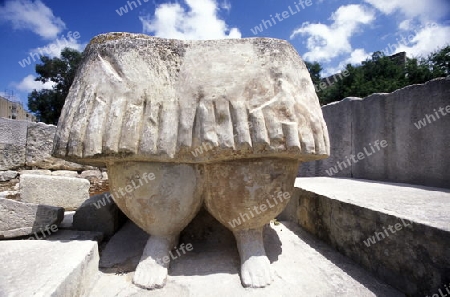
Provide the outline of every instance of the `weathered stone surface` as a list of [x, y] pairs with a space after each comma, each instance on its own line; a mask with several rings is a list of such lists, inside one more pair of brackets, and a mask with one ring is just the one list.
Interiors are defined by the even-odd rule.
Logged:
[[[352, 171], [350, 166], [344, 156], [350, 157], [352, 153], [352, 133], [353, 129], [352, 125], [354, 105], [362, 98], [350, 97], [341, 101], [332, 103], [322, 107], [322, 110], [324, 118], [327, 123], [330, 139], [330, 157], [326, 159], [313, 162], [302, 163], [300, 167], [299, 176], [324, 176], [347, 177], [351, 177]], [[341, 166], [334, 171], [330, 171], [330, 168], [334, 167], [338, 162], [342, 162]]]
[[27, 166], [56, 170], [60, 169], [75, 170], [94, 169], [94, 167], [72, 163], [64, 160], [55, 158], [51, 156], [53, 145], [53, 141], [56, 130], [56, 126], [17, 120], [13, 120], [1, 118], [0, 121], [0, 170], [18, 169]]
[[180, 234], [180, 241], [186, 244], [191, 243], [196, 246], [196, 251], [201, 252], [204, 245], [212, 246], [216, 245], [218, 249], [230, 247], [235, 248], [235, 241], [232, 232], [218, 221], [203, 207], [202, 207], [196, 216]]
[[[18, 199], [19, 197], [19, 180], [18, 178], [14, 178], [7, 181], [1, 182], [0, 183], [0, 197], [3, 198], [14, 199]], [[13, 175], [12, 173], [6, 180], [7, 179]]]
[[0, 239], [5, 238], [13, 238], [31, 234], [54, 224], [58, 225], [62, 221], [64, 214], [64, 209], [60, 207], [56, 207], [45, 205], [40, 205], [28, 203], [24, 203], [8, 199], [0, 198]]
[[138, 264], [147, 241], [149, 237], [149, 235], [135, 224], [131, 221], [127, 221], [123, 226], [108, 242], [102, 254], [99, 265], [100, 268], [114, 269], [113, 272], [124, 271], [131, 271], [135, 269]]
[[71, 296], [75, 297], [90, 296], [89, 292], [98, 277], [98, 263], [99, 259], [97, 243], [92, 241], [67, 241], [61, 242], [57, 241], [35, 240], [21, 241], [0, 241], [0, 248], [0, 282], [1, 296]]
[[52, 171], [44, 169], [36, 169], [32, 170], [21, 170], [20, 173], [22, 175], [26, 174], [43, 175], [51, 175], [52, 173]]
[[86, 170], [82, 172], [81, 171], [80, 177], [83, 178], [87, 179], [90, 181], [92, 180], [90, 179], [95, 179], [100, 180], [103, 178], [102, 173], [100, 170], [96, 169], [97, 170]]
[[0, 198], [8, 199], [19, 200], [20, 198], [20, 193], [17, 191], [4, 191], [0, 192]]
[[[193, 245], [193, 250], [180, 255], [174, 260], [170, 270], [167, 285], [162, 289], [149, 292], [132, 285], [130, 281], [134, 268], [139, 260], [139, 256], [145, 244], [143, 240], [136, 246], [134, 237], [126, 237], [113, 242], [114, 236], [103, 251], [100, 263], [100, 268], [105, 257], [110, 259], [110, 269], [105, 269], [92, 291], [90, 296], [117, 296], [121, 297], [130, 296], [190, 296], [194, 297], [213, 296], [223, 297], [236, 296], [252, 297], [265, 296], [313, 296], [370, 297], [381, 296], [386, 297], [405, 296], [393, 288], [379, 281], [366, 271], [319, 240], [308, 234], [294, 223], [281, 222], [277, 227], [272, 225], [265, 230], [264, 242], [268, 256], [271, 261], [277, 276], [271, 286], [261, 289], [244, 289], [239, 283], [239, 257], [232, 238], [227, 238], [232, 242], [224, 242], [224, 246], [232, 248], [219, 249], [215, 242], [209, 241]], [[141, 234], [145, 236], [145, 232], [140, 230]], [[132, 233], [127, 230], [126, 234]]]
[[[171, 248], [175, 245], [179, 234], [196, 215], [204, 199], [206, 208], [216, 219], [233, 232], [236, 238], [243, 264], [242, 275], [244, 286], [263, 287], [271, 283], [273, 279], [269, 261], [265, 255], [262, 243], [262, 227], [283, 210], [291, 195], [296, 174], [298, 163], [285, 159], [270, 159], [232, 161], [222, 164], [206, 164], [208, 165], [140, 162], [125, 162], [110, 164], [109, 169], [114, 200], [127, 216], [139, 226], [152, 235], [148, 242], [134, 278], [136, 284], [146, 288], [158, 288], [164, 285], [168, 265], [164, 265], [160, 272], [158, 264], [154, 264], [156, 271], [148, 268], [149, 262], [168, 255]], [[146, 273], [151, 273], [155, 276], [161, 274], [153, 283], [143, 285], [135, 276], [140, 275], [147, 279]], [[264, 277], [257, 277], [256, 271], [265, 270]]]
[[88, 181], [84, 179], [78, 178], [29, 174], [21, 175], [20, 183], [21, 195], [21, 201], [39, 204], [44, 204], [63, 207], [67, 210], [76, 210], [83, 202], [89, 198], [89, 189], [90, 185]]
[[79, 177], [78, 172], [76, 171], [62, 170], [52, 171], [51, 174], [52, 176], [56, 176], [73, 177]]
[[0, 171], [0, 182], [4, 182], [9, 181], [17, 177], [18, 173], [17, 171], [13, 171], [7, 170], [9, 171]]
[[26, 149], [26, 165], [28, 166], [47, 169], [58, 170], [82, 170], [86, 168], [86, 166], [66, 161], [61, 159], [55, 158], [51, 156], [53, 145], [54, 136], [56, 132], [56, 126], [42, 123], [31, 123], [28, 127]]
[[315, 178], [297, 178], [296, 182], [297, 192], [293, 199], [298, 200], [297, 221], [304, 229], [315, 235], [378, 276], [381, 279], [410, 296], [423, 296], [435, 294], [443, 285], [450, 283], [449, 269], [450, 265], [450, 193], [449, 189], [431, 188], [406, 184], [394, 184], [364, 180], [319, 177]]
[[65, 211], [64, 213], [64, 217], [62, 221], [59, 226], [60, 229], [73, 229], [73, 217], [75, 213], [75, 211]]
[[[124, 161], [138, 161], [201, 162], [268, 156], [285, 157], [304, 161], [323, 158], [329, 155], [328, 133], [309, 73], [296, 51], [288, 42], [274, 39], [241, 39], [202, 41], [188, 41], [161, 39], [143, 35], [124, 33], [113, 33], [97, 36], [88, 45], [85, 58], [64, 105], [55, 139], [55, 156], [90, 164], [101, 164], [119, 154]], [[210, 149], [196, 155], [191, 152], [206, 145]], [[104, 101], [94, 100], [96, 96]]]
[[[450, 175], [448, 169], [450, 165], [450, 139], [449, 135], [450, 127], [450, 80], [442, 78], [434, 80], [422, 85], [413, 85], [389, 94], [375, 95], [370, 96], [355, 106], [354, 117], [354, 131], [353, 152], [360, 152], [371, 143], [378, 139], [385, 139], [389, 146], [368, 157], [366, 162], [359, 163], [353, 170], [353, 177], [358, 178], [371, 179], [410, 183], [429, 186], [450, 188]], [[416, 121], [425, 120], [427, 125], [418, 130]], [[445, 117], [438, 110], [444, 108]], [[430, 121], [425, 119], [430, 115]], [[370, 121], [367, 120], [370, 115]]]
[[83, 171], [80, 175], [81, 179], [82, 178], [88, 179], [91, 184], [90, 191], [89, 189], [90, 196], [93, 196], [105, 193], [105, 192], [109, 192], [109, 184], [107, 174], [103, 174], [102, 171], [98, 170], [89, 170]]
[[[389, 94], [373, 94], [361, 100], [345, 100], [322, 107], [324, 117], [330, 130], [331, 148], [331, 159], [303, 164], [299, 176], [329, 176], [326, 171], [334, 167], [338, 172], [335, 176], [339, 176], [407, 183], [439, 187], [450, 188], [450, 175], [447, 170], [450, 166], [450, 138], [448, 134], [450, 127], [450, 78], [439, 78], [423, 84], [409, 86]], [[378, 149], [376, 141], [386, 140], [387, 147]], [[341, 168], [347, 165], [348, 169], [340, 170], [338, 162], [342, 163]], [[360, 160], [356, 157], [359, 153], [364, 159]]]
[[104, 193], [109, 192], [109, 181], [104, 179], [100, 180], [91, 180], [91, 186], [89, 190], [90, 197], [91, 196], [99, 195]]
[[285, 41], [272, 39], [249, 39], [198, 41], [169, 40], [128, 33], [113, 33], [96, 36], [90, 43], [65, 103], [55, 138], [54, 155], [80, 163], [101, 165], [106, 164], [110, 173], [111, 191], [119, 208], [139, 226], [151, 234], [133, 278], [134, 285], [148, 289], [162, 288], [165, 284], [170, 260], [169, 253], [178, 240], [180, 233], [196, 215], [205, 199], [205, 207], [215, 218], [234, 233], [241, 258], [241, 281], [245, 287], [265, 287], [273, 281], [273, 274], [263, 246], [263, 226], [280, 213], [290, 197], [299, 162], [326, 158], [329, 154], [328, 133], [313, 84], [305, 65], [293, 47]]
[[30, 122], [17, 120], [13, 120], [2, 118], [0, 118], [0, 170], [7, 170], [19, 168], [25, 166], [26, 140], [27, 128]]
[[44, 123], [32, 123], [28, 129], [27, 134], [27, 140], [28, 140], [26, 157], [27, 165], [42, 168], [49, 169], [53, 169], [51, 165], [53, 161], [47, 160], [51, 158], [51, 150], [53, 146], [53, 139], [56, 132], [56, 126], [52, 125], [48, 125]]
[[104, 234], [101, 232], [90, 231], [68, 230], [58, 230], [57, 232], [50, 235], [46, 240], [53, 241], [95, 241], [99, 243], [103, 242]]
[[98, 231], [103, 233], [108, 237], [113, 235], [122, 225], [125, 221], [126, 217], [111, 198], [110, 193], [104, 193], [104, 194], [93, 196], [84, 202], [77, 210], [73, 218], [73, 227], [78, 230], [89, 231]]

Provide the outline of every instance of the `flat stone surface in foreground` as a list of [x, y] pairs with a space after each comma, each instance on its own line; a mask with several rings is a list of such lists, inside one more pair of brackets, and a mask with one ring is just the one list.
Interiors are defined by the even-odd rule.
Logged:
[[450, 283], [450, 190], [406, 184], [398, 184], [356, 179], [317, 177], [313, 178], [296, 178], [295, 192], [286, 212], [289, 218], [294, 216], [301, 227], [330, 245], [343, 254], [375, 274], [382, 280], [410, 296], [431, 296]]
[[355, 204], [361, 207], [384, 213], [429, 226], [446, 231], [450, 231], [450, 190], [446, 189], [422, 186], [400, 183], [391, 183], [359, 179], [316, 177], [310, 178], [296, 178], [295, 187], [347, 203]]
[[[224, 244], [222, 247], [215, 244], [192, 242], [194, 250], [178, 257], [172, 262], [166, 286], [162, 289], [150, 291], [137, 288], [131, 282], [134, 272], [133, 267], [130, 272], [102, 273], [90, 296], [115, 296], [119, 297], [140, 296], [215, 296], [340, 296], [358, 297], [371, 296], [405, 296], [389, 286], [380, 282], [346, 258], [306, 233], [294, 223], [285, 223], [270, 227], [265, 230], [265, 247], [276, 276], [274, 283], [267, 288], [259, 289], [246, 289], [241, 286], [239, 275], [239, 260], [237, 250], [233, 245]], [[128, 264], [135, 261], [128, 258]]]
[[87, 296], [92, 284], [97, 276], [99, 258], [98, 253], [97, 243], [92, 241], [63, 241], [27, 240], [17, 240], [13, 241], [0, 241], [0, 296], [5, 297], [40, 296], [44, 297], [51, 296], [68, 296], [72, 297]]

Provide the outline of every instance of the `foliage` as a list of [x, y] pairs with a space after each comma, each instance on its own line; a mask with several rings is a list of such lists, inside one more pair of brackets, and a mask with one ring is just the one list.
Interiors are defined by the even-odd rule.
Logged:
[[320, 76], [320, 72], [323, 70], [321, 66], [318, 62], [314, 62], [312, 63], [305, 61], [305, 63], [306, 67], [309, 72], [314, 85], [319, 85], [321, 77]]
[[45, 56], [41, 57], [41, 64], [36, 64], [36, 72], [38, 76], [35, 80], [43, 83], [51, 81], [55, 84], [52, 89], [34, 90], [28, 95], [28, 109], [36, 115], [38, 120], [50, 124], [57, 124], [60, 114], [79, 65], [81, 61], [82, 54], [76, 50], [68, 48], [62, 50], [60, 58], [56, 57], [52, 58]]
[[[450, 46], [447, 46], [431, 54], [426, 58], [406, 58], [406, 63], [401, 63], [389, 57], [384, 56], [382, 52], [375, 52], [370, 59], [362, 62], [361, 66], [356, 67], [349, 64], [344, 68], [350, 75], [343, 76], [330, 86], [318, 92], [319, 99], [322, 104], [326, 104], [336, 101], [341, 100], [346, 97], [364, 97], [374, 93], [388, 93], [400, 88], [413, 84], [423, 83], [437, 77], [444, 77], [450, 74]], [[306, 64], [309, 65], [314, 65], [314, 71], [311, 75], [315, 85], [317, 80], [321, 81], [320, 72], [318, 76], [315, 70], [323, 68], [316, 62]]]

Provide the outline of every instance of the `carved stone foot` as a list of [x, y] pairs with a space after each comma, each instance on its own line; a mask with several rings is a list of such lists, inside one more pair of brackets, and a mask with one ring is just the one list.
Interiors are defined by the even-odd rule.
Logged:
[[155, 289], [164, 287], [167, 278], [170, 261], [170, 257], [169, 253], [176, 243], [176, 238], [172, 237], [165, 237], [151, 236], [146, 245], [133, 279], [133, 283], [137, 286], [146, 289]]
[[238, 231], [234, 233], [236, 239], [241, 261], [241, 282], [244, 287], [259, 288], [265, 287], [271, 284], [274, 279], [272, 270], [264, 248], [262, 236], [262, 228], [257, 229], [245, 230]]
[[241, 280], [244, 287], [260, 288], [268, 286], [273, 280], [273, 276], [270, 265], [264, 249], [262, 233], [263, 226], [267, 224], [281, 212], [287, 204], [292, 192], [298, 164], [289, 160], [267, 158], [255, 160], [244, 160], [208, 165], [206, 173], [209, 182], [206, 187], [205, 204], [208, 211], [220, 222], [232, 231], [236, 239], [241, 261]]
[[146, 245], [133, 279], [133, 283], [139, 287], [147, 289], [161, 288], [165, 285], [170, 261], [170, 252], [177, 243], [179, 234], [188, 224], [199, 210], [202, 203], [201, 192], [203, 188], [200, 178], [200, 174], [195, 165], [183, 164], [138, 162], [122, 162], [109, 165], [111, 191], [114, 195], [114, 200], [124, 213], [145, 231], [151, 235]]

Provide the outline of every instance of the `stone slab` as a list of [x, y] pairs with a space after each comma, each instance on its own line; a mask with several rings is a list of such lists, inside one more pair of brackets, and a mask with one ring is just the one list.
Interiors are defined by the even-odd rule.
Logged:
[[80, 177], [83, 178], [90, 180], [91, 179], [96, 179], [100, 180], [104, 177], [103, 176], [101, 171], [97, 169], [98, 170], [86, 170], [82, 172], [81, 171]]
[[102, 268], [110, 268], [125, 270], [135, 269], [138, 264], [144, 248], [149, 236], [147, 233], [137, 226], [131, 221], [127, 221], [124, 225], [110, 240], [106, 246], [102, 254], [99, 265]]
[[[450, 139], [449, 135], [450, 123], [450, 113], [444, 110], [450, 110], [450, 79], [440, 78], [418, 85], [412, 85], [388, 94], [374, 94], [364, 99], [361, 104], [355, 104], [353, 123], [353, 154], [361, 152], [366, 148], [370, 151], [370, 144], [374, 145], [375, 141], [384, 139], [389, 143], [387, 147], [379, 151], [375, 148], [376, 153], [367, 157], [364, 161], [358, 162], [352, 171], [354, 178], [371, 179], [439, 187], [450, 188], [450, 175], [448, 171], [450, 164]], [[419, 121], [425, 122], [425, 126], [417, 127]]]
[[79, 207], [73, 217], [73, 227], [78, 230], [102, 232], [105, 236], [110, 237], [122, 226], [126, 219], [126, 217], [112, 199], [110, 194], [108, 192], [98, 195], [92, 196]]
[[[318, 178], [297, 178], [292, 202], [288, 207], [297, 207], [297, 222], [306, 230], [329, 244], [388, 283], [410, 296], [423, 296], [435, 293], [446, 284], [450, 283], [450, 190], [405, 184], [396, 184], [354, 179], [317, 177]], [[290, 214], [292, 210], [284, 212]]]
[[91, 241], [95, 241], [99, 243], [103, 242], [104, 234], [100, 232], [89, 231], [67, 230], [58, 230], [57, 232], [52, 234], [46, 238], [46, 240], [55, 241], [87, 241], [85, 240]]
[[[110, 240], [107, 244], [100, 260], [100, 267], [114, 272], [123, 271], [134, 270], [139, 262], [142, 252], [149, 237], [147, 233], [137, 226], [131, 221], [127, 221], [124, 225]], [[225, 248], [235, 247], [236, 244], [232, 233], [214, 218], [202, 207], [198, 214], [180, 234], [180, 243], [190, 243], [197, 246], [197, 252], [203, 251], [205, 246], [205, 251], [212, 247]]]
[[40, 205], [28, 203], [24, 203], [8, 199], [0, 198], [0, 239], [7, 238], [13, 238], [32, 234], [53, 225], [57, 225], [62, 221], [64, 210], [63, 208], [44, 205]]
[[2, 118], [0, 118], [0, 170], [6, 170], [19, 168], [25, 166], [26, 142], [27, 128], [30, 122], [17, 120], [13, 120]]
[[59, 228], [62, 229], [73, 229], [73, 217], [75, 213], [75, 211], [65, 211], [64, 213], [64, 217], [62, 222], [60, 223]]
[[15, 171], [8, 170], [6, 171], [1, 171], [0, 174], [0, 182], [4, 182], [9, 181], [17, 177], [18, 173], [19, 172]]
[[20, 178], [21, 199], [23, 202], [27, 202], [39, 204], [44, 204], [63, 207], [68, 211], [71, 210], [76, 210], [83, 202], [89, 198], [89, 189], [90, 185], [89, 181], [80, 178], [76, 178], [56, 176], [25, 174]]
[[0, 241], [0, 278], [0, 296], [67, 296], [74, 297], [89, 296], [88, 292], [98, 276], [98, 263], [99, 257], [98, 252], [97, 243], [92, 241], [77, 241], [65, 242], [38, 240], [19, 240], [15, 241]]
[[[352, 117], [354, 106], [360, 102], [362, 98], [354, 97], [349, 97], [337, 102], [331, 103], [322, 107], [323, 116], [327, 124], [330, 140], [330, 157], [326, 159], [313, 162], [307, 162], [300, 165], [299, 176], [329, 176], [327, 170], [338, 162], [342, 162], [342, 158], [352, 154]], [[342, 164], [342, 169], [335, 172], [331, 172], [330, 174], [337, 177], [351, 177], [352, 171], [351, 166], [345, 167]]]
[[1, 191], [0, 194], [0, 198], [9, 199], [18, 200], [20, 197], [20, 193], [17, 191]]
[[[323, 115], [329, 129], [331, 153], [330, 159], [302, 164], [298, 176], [318, 176], [349, 177], [394, 182], [400, 182], [428, 186], [450, 188], [450, 175], [448, 171], [450, 164], [450, 140], [448, 133], [450, 126], [450, 78], [436, 78], [423, 84], [411, 85], [388, 94], [384, 93], [373, 94], [363, 99], [350, 100], [346, 99], [322, 107]], [[378, 143], [385, 141], [384, 148]]]
[[77, 171], [63, 170], [57, 170], [50, 173], [52, 174], [50, 175], [55, 176], [73, 177], [79, 177], [78, 173]]
[[[132, 267], [127, 270], [106, 273], [102, 272], [91, 293], [92, 296], [115, 296], [119, 297], [132, 296], [188, 296], [192, 297], [203, 296], [216, 296], [220, 297], [237, 296], [347, 296], [351, 297], [382, 296], [405, 296], [387, 285], [379, 281], [351, 261], [305, 232], [294, 223], [286, 222], [276, 226], [272, 225], [265, 230], [265, 245], [268, 256], [276, 275], [274, 284], [262, 289], [246, 289], [242, 287], [239, 276], [239, 258], [236, 246], [219, 248], [214, 242], [204, 244], [199, 252], [193, 244], [194, 250], [175, 259], [171, 265], [166, 286], [162, 289], [150, 291], [137, 288], [131, 282], [134, 272]], [[116, 241], [114, 245], [124, 245], [129, 242]], [[108, 252], [105, 248], [102, 258], [107, 256]]]
[[337, 200], [346, 203], [352, 204], [378, 212], [384, 213], [398, 217], [445, 231], [450, 232], [450, 189], [446, 189], [412, 185], [401, 183], [390, 183], [359, 179], [316, 177], [318, 178], [296, 178], [295, 187]]
[[53, 148], [53, 142], [57, 127], [53, 125], [49, 125], [42, 123], [30, 123], [27, 132], [26, 155], [26, 165], [28, 166], [47, 169], [58, 170], [83, 170], [86, 166], [66, 161], [62, 159], [55, 158], [51, 156]]
[[28, 174], [46, 175], [50, 175], [53, 173], [50, 170], [46, 169], [36, 169], [32, 170], [21, 170], [20, 173], [21, 175]]

